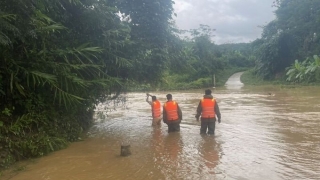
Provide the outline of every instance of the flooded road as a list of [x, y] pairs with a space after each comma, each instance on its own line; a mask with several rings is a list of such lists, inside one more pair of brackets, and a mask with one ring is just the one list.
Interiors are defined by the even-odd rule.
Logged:
[[[188, 91], [173, 92], [150, 92], [158, 97], [161, 102], [165, 102], [165, 94], [171, 93], [174, 100], [178, 102], [183, 112], [183, 120], [181, 126], [181, 132], [168, 134], [166, 124], [159, 128], [151, 127], [151, 112], [150, 107], [145, 101], [146, 93], [129, 93], [119, 102], [99, 105], [98, 110], [103, 113], [97, 116], [97, 123], [89, 133], [89, 138], [80, 142], [73, 143], [66, 149], [51, 154], [38, 160], [34, 163], [29, 165], [22, 171], [6, 179], [15, 180], [102, 180], [110, 179], [129, 180], [199, 180], [225, 179], [246, 180], [269, 179], [276, 180], [291, 179], [320, 179], [320, 100], [319, 87], [283, 88], [279, 86], [261, 86], [257, 87], [243, 86], [238, 79], [241, 74], [236, 74], [227, 82], [225, 87], [213, 89], [213, 96], [217, 99], [222, 116], [222, 124], [216, 124], [216, 136], [200, 136], [200, 123], [195, 120], [196, 108], [204, 93], [204, 89]], [[131, 144], [132, 155], [125, 157], [120, 156], [120, 144]]]

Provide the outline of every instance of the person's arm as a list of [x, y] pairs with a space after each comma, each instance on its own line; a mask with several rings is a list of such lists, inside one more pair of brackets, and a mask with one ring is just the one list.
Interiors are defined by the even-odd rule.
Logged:
[[221, 121], [221, 115], [218, 104], [219, 103], [215, 102], [216, 103], [215, 107], [214, 111], [215, 109], [215, 113], [218, 119], [219, 124]]
[[163, 122], [166, 123], [167, 123], [167, 117], [166, 112], [164, 106], [162, 111], [163, 113]]
[[181, 109], [177, 103], [178, 111], [178, 115], [180, 123], [182, 119], [182, 113]]
[[147, 93], [147, 95], [146, 102], [147, 102], [151, 105], [152, 105], [152, 101], [149, 100], [149, 96], [151, 96], [151, 95]]
[[197, 115], [196, 113], [195, 117], [198, 122], [202, 111], [201, 101], [200, 101], [197, 108]]

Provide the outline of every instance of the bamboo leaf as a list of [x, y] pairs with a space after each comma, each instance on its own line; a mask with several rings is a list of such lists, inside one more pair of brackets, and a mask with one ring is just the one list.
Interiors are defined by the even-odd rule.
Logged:
[[15, 86], [18, 90], [20, 94], [26, 97], [26, 95], [22, 86], [23, 85], [21, 85], [17, 82], [15, 82]]

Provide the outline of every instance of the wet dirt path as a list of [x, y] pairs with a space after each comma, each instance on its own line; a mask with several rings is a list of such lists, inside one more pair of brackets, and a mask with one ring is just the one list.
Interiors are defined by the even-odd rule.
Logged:
[[[166, 125], [162, 124], [161, 128], [151, 128], [151, 113], [149, 105], [145, 101], [145, 93], [129, 93], [124, 96], [126, 103], [116, 102], [117, 107], [112, 109], [114, 101], [107, 104], [102, 104], [97, 108], [101, 111], [106, 111], [107, 117], [97, 116], [97, 123], [89, 133], [89, 137], [83, 141], [70, 144], [68, 148], [39, 159], [34, 163], [27, 166], [25, 170], [7, 178], [11, 180], [79, 180], [130, 179], [134, 180], [155, 179], [159, 180], [198, 179], [204, 180], [221, 179], [249, 180], [264, 179], [280, 180], [285, 179], [320, 179], [320, 100], [319, 87], [282, 88], [278, 86], [267, 86], [251, 87], [243, 86], [239, 79], [242, 73], [237, 73], [229, 79], [225, 87], [213, 89], [213, 96], [217, 99], [222, 115], [222, 123], [216, 125], [216, 136], [200, 136], [200, 123], [196, 121], [194, 117], [197, 105], [204, 92], [204, 89], [188, 91], [173, 92], [150, 92], [158, 97], [161, 102], [165, 102], [165, 94], [171, 93], [182, 109], [183, 115], [183, 120], [180, 133], [172, 133], [168, 134]], [[120, 157], [120, 147], [124, 142], [131, 145], [132, 156]]]

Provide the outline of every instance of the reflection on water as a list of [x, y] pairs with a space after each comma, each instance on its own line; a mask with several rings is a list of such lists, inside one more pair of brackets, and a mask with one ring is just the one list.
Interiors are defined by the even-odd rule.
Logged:
[[[165, 180], [188, 179], [192, 180], [197, 179], [205, 180], [220, 179], [252, 180], [261, 179], [271, 179], [275, 180], [290, 179], [320, 179], [320, 116], [319, 87], [307, 87], [287, 89], [269, 86], [251, 87], [233, 86], [241, 88], [231, 88], [230, 84], [225, 87], [214, 89], [213, 95], [217, 98], [222, 115], [222, 123], [216, 125], [216, 136], [203, 136], [199, 134], [200, 124], [194, 117], [199, 100], [203, 94], [203, 90], [198, 90], [181, 92], [153, 92], [162, 103], [166, 101], [165, 94], [171, 93], [182, 109], [183, 113], [183, 120], [180, 133], [168, 133], [166, 125], [157, 128], [151, 126], [151, 119], [150, 107], [145, 101], [145, 93], [130, 93], [126, 95], [127, 103], [109, 112], [105, 120], [100, 120], [91, 130], [90, 137], [84, 141], [71, 144], [67, 149], [56, 152], [40, 159], [35, 163], [28, 166], [26, 170], [19, 173], [11, 178], [11, 180], [38, 179], [59, 180], [63, 179], [92, 180], [119, 179], [154, 179]], [[127, 157], [120, 157], [120, 147], [123, 142], [130, 143], [132, 155]], [[100, 105], [101, 109], [106, 105]]]
[[[214, 140], [216, 139], [209, 136], [202, 136], [202, 140], [199, 144], [198, 150], [199, 152], [200, 157], [199, 161], [202, 161], [201, 167], [200, 168], [204, 171], [202, 172], [206, 172], [209, 174], [214, 175], [215, 172], [214, 171], [215, 167], [218, 165], [219, 161], [219, 148], [218, 150], [219, 144]], [[203, 177], [200, 178], [203, 179], [208, 178], [205, 176]]]

